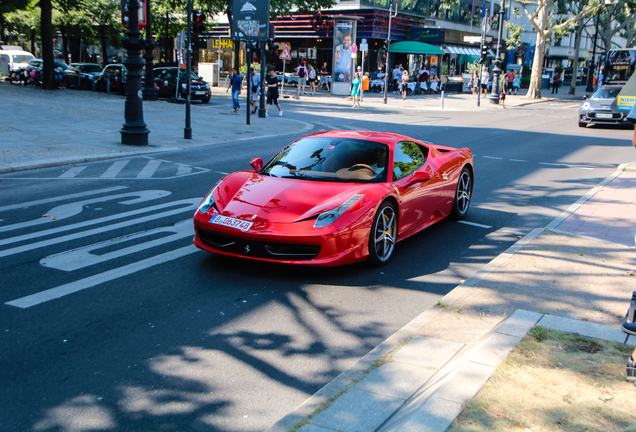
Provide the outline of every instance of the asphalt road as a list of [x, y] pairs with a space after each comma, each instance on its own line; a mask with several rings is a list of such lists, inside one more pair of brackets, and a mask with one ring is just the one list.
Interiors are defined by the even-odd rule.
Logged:
[[618, 166], [633, 159], [629, 130], [602, 128], [578, 129], [576, 118], [578, 103], [564, 102], [493, 111], [421, 111], [380, 107], [359, 110], [305, 102], [284, 106], [286, 116], [315, 124], [317, 129], [363, 129], [396, 132], [444, 145], [470, 147], [475, 155], [475, 190], [466, 223], [442, 222], [398, 244], [393, 260], [380, 270], [361, 264], [338, 268], [321, 269], [265, 264], [229, 259], [198, 251], [191, 244], [193, 211], [203, 195], [225, 173], [249, 168], [248, 160], [259, 155], [266, 159], [295, 137], [225, 144], [175, 153], [38, 170], [0, 176], [0, 271], [2, 275], [0, 326], [0, 431], [257, 431], [265, 429], [459, 284], [529, 231], [544, 226]]

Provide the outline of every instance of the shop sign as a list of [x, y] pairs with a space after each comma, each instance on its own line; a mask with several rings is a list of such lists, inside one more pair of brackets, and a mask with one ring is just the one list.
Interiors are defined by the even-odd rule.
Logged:
[[267, 41], [269, 34], [269, 22], [270, 4], [269, 0], [232, 0], [232, 13], [231, 40], [236, 41], [242, 40], [249, 41]]
[[212, 39], [212, 49], [220, 49], [218, 48], [225, 49], [232, 49], [234, 48], [234, 44], [231, 40], [227, 39], [220, 39], [222, 40], [216, 39]]
[[445, 40], [445, 29], [441, 29], [422, 27], [412, 27], [409, 31], [408, 36], [408, 40], [411, 41], [425, 42], [427, 43], [434, 42], [443, 43]]

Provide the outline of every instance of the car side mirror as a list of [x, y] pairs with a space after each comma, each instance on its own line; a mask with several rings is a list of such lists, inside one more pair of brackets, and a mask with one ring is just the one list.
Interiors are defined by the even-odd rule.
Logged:
[[200, 75], [199, 77], [198, 75], [197, 80], [203, 80], [203, 79]]
[[250, 160], [250, 165], [256, 170], [254, 171], [259, 171], [263, 166], [263, 160], [261, 157], [259, 157], [255, 158]]
[[417, 171], [412, 174], [409, 184], [410, 185], [417, 183], [422, 183], [428, 181], [433, 177], [430, 173], [423, 171]]

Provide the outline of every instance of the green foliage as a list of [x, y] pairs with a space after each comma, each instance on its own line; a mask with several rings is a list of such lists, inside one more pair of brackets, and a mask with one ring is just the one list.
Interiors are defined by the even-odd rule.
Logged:
[[510, 50], [514, 49], [521, 45], [524, 28], [523, 26], [517, 25], [508, 22], [508, 28], [510, 32], [509, 38], [506, 42], [507, 49]]
[[480, 70], [480, 64], [477, 62], [473, 62], [475, 63], [469, 63], [467, 66], [467, 73], [473, 74], [475, 71], [479, 72]]
[[531, 70], [532, 66], [527, 63], [525, 63], [524, 62], [523, 67], [522, 77], [530, 77], [531, 73]]
[[[239, 74], [244, 77], [247, 73], [247, 65], [246, 63], [239, 67]], [[251, 63], [251, 66], [249, 66], [255, 70], [255, 71], [260, 73], [261, 69], [261, 67], [260, 63]]]
[[535, 326], [530, 330], [528, 334], [538, 342], [542, 342], [548, 338], [548, 330], [545, 328], [541, 326]]

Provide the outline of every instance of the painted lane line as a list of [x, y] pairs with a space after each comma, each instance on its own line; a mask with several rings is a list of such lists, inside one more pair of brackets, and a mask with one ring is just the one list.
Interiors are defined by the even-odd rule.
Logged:
[[153, 190], [147, 190], [136, 192], [127, 192], [122, 194], [106, 196], [61, 205], [51, 209], [47, 213], [52, 217], [40, 217], [36, 219], [10, 225], [0, 226], [0, 232], [5, 232], [44, 224], [57, 223], [61, 220], [80, 214], [84, 210], [84, 206], [95, 203], [121, 199], [124, 198], [137, 197], [137, 198], [119, 202], [119, 204], [131, 205], [158, 199], [162, 198], [171, 194], [169, 191]]
[[212, 172], [217, 173], [223, 175], [229, 175], [229, 173], [225, 172], [218, 171], [214, 171]]
[[491, 229], [492, 227], [493, 226], [486, 225], [468, 221], [466, 221], [460, 220], [462, 221], [458, 221], [458, 223], [482, 228], [487, 229]]
[[59, 232], [71, 230], [95, 224], [102, 223], [159, 209], [179, 205], [188, 205], [185, 207], [135, 219], [86, 231], [55, 238], [0, 251], [0, 257], [10, 256], [15, 254], [69, 241], [119, 229], [154, 220], [179, 214], [185, 212], [193, 212], [203, 198], [195, 198], [193, 199], [183, 200], [142, 209], [89, 221], [68, 226], [24, 235], [0, 241], [0, 244], [7, 244], [32, 238], [39, 238]]
[[594, 168], [581, 166], [568, 164], [561, 164], [549, 163], [539, 162], [540, 165], [553, 166], [563, 167], [570, 168], [575, 168], [587, 170], [594, 170]]
[[510, 161], [517, 162], [527, 163], [530, 161], [525, 160], [511, 159], [510, 160]]
[[[65, 271], [72, 271], [98, 264], [145, 250], [172, 242], [180, 239], [194, 236], [194, 225], [192, 219], [187, 219], [178, 222], [172, 226], [159, 228], [143, 231], [98, 243], [52, 255], [40, 260], [42, 266]], [[126, 247], [115, 251], [104, 253], [99, 253], [100, 250], [147, 237], [154, 236], [161, 233], [170, 233], [173, 234], [132, 246]]]
[[197, 252], [199, 250], [195, 245], [190, 245], [133, 263], [86, 278], [14, 300], [4, 303], [8, 305], [24, 309], [86, 289], [150, 268]]
[[83, 170], [87, 168], [87, 166], [81, 166], [79, 167], [74, 167], [70, 169], [69, 169], [59, 176], [59, 178], [73, 178], [83, 171]]
[[101, 178], [115, 178], [120, 172], [129, 162], [129, 160], [124, 160], [122, 161], [117, 161], [112, 164], [100, 177]]
[[192, 172], [192, 167], [187, 166], [183, 165], [179, 165], [178, 168], [176, 175], [177, 177], [189, 174]]
[[140, 179], [145, 178], [151, 178], [160, 165], [161, 165], [162, 161], [151, 159], [137, 176], [136, 178]]
[[504, 158], [498, 157], [486, 156], [482, 156], [483, 158], [494, 159], [498, 160], [502, 160]]
[[79, 193], [44, 199], [11, 205], [0, 207], [0, 212], [5, 211], [17, 209], [27, 207], [33, 207], [37, 205], [66, 200], [87, 196], [91, 196], [103, 193], [106, 193], [129, 188], [126, 186], [117, 186], [113, 187], [95, 190]]

